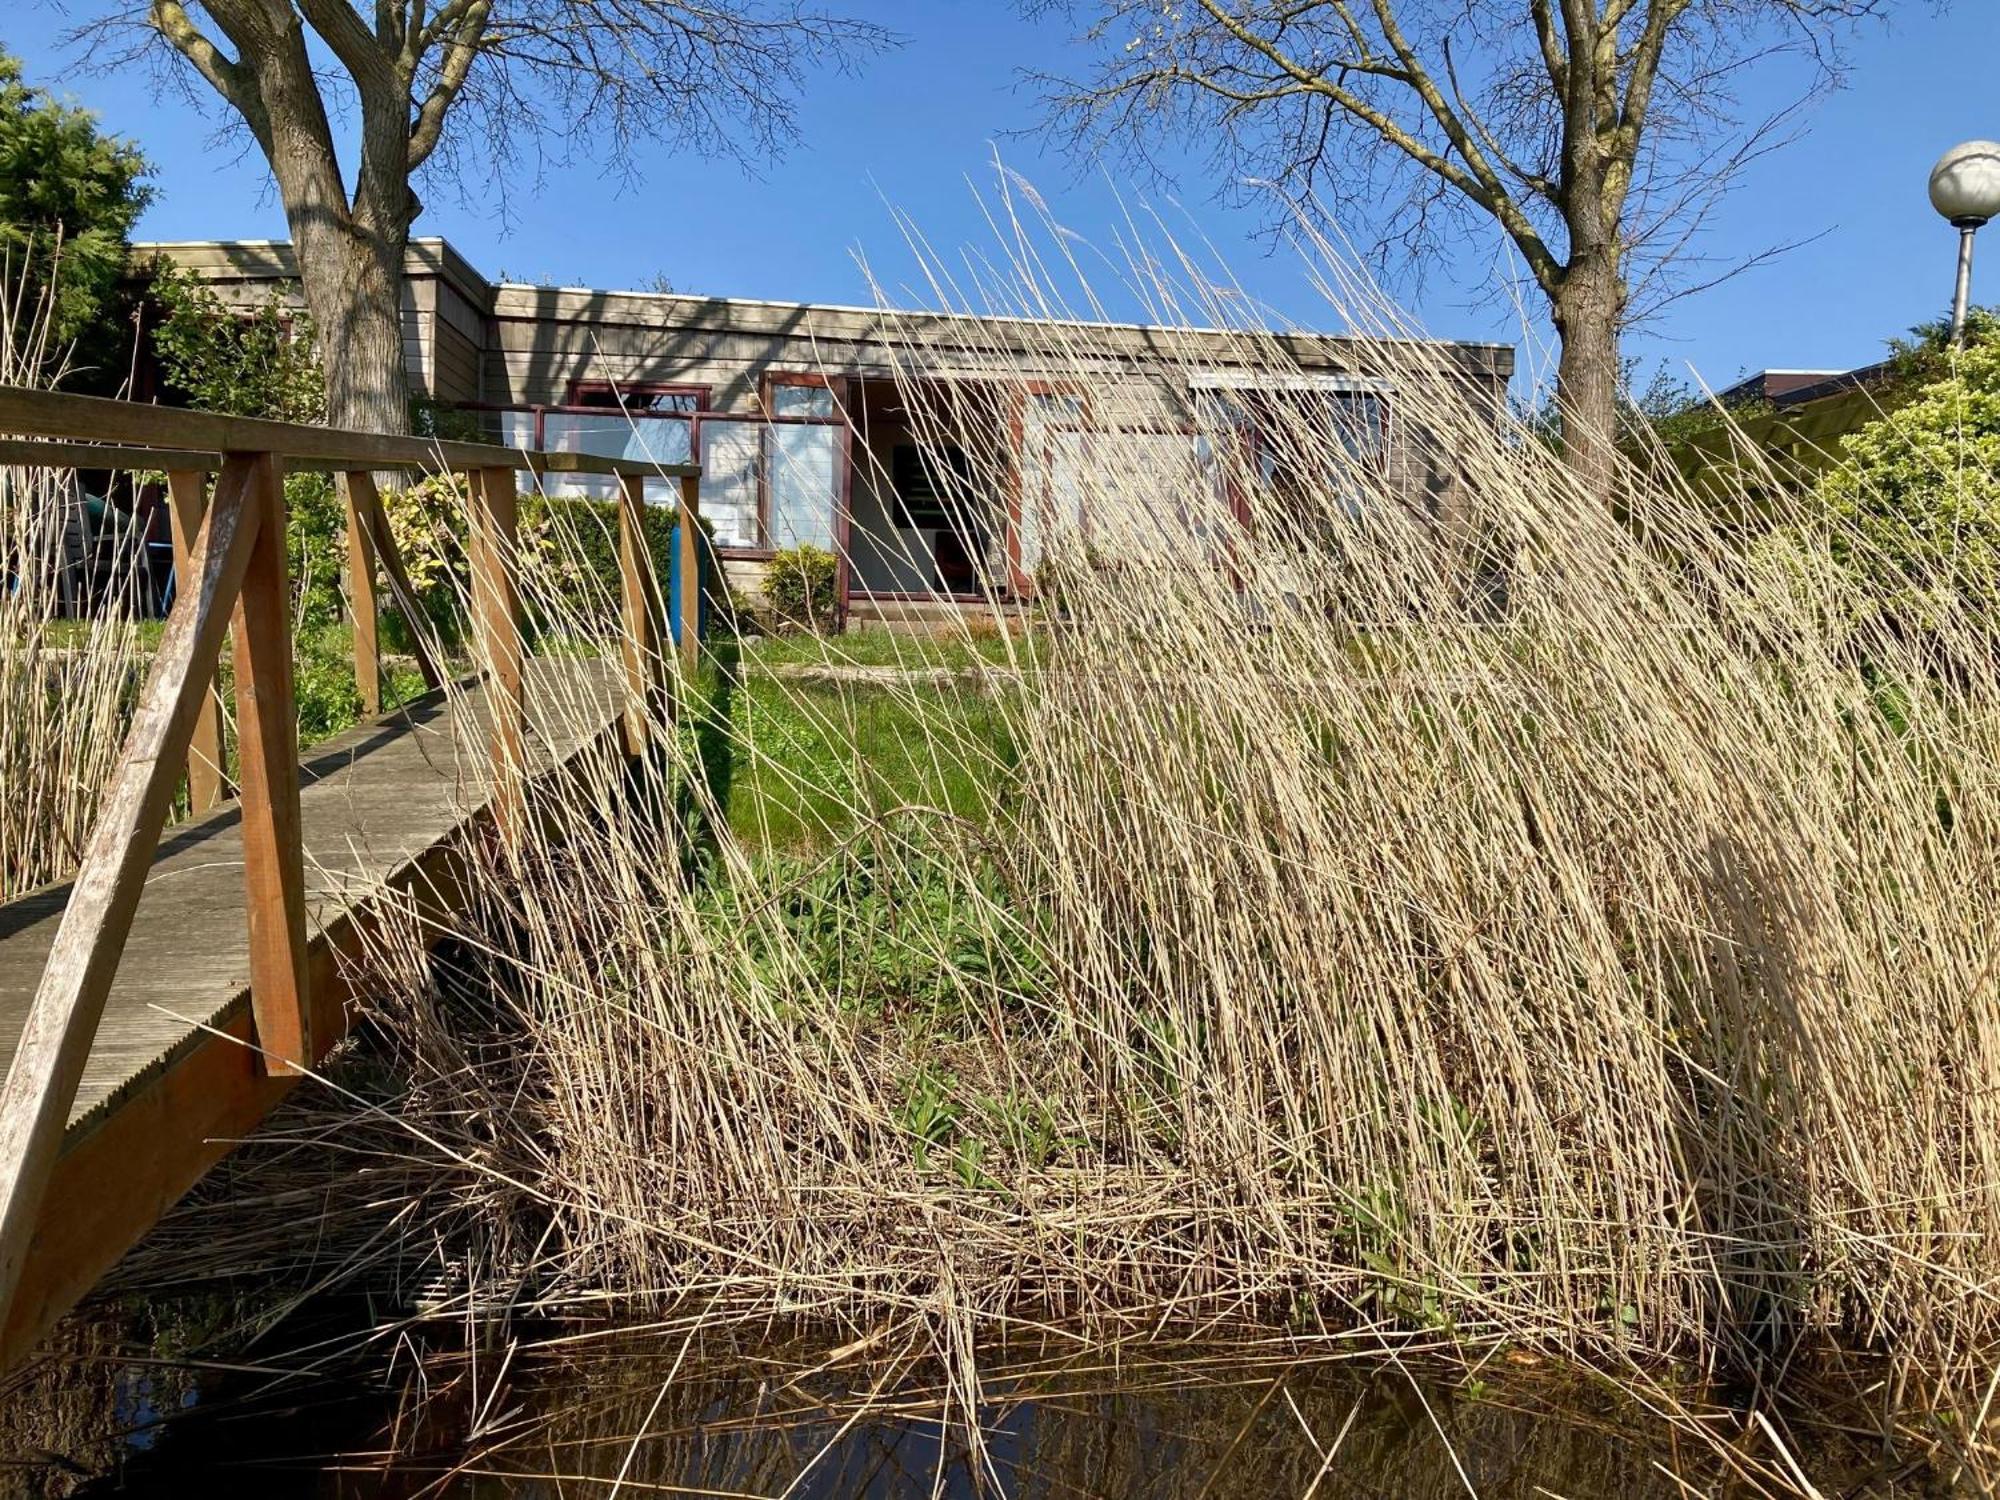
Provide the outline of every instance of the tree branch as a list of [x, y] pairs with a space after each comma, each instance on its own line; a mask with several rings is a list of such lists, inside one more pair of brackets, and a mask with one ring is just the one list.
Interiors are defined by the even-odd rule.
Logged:
[[456, 11], [455, 30], [446, 49], [437, 78], [412, 121], [407, 151], [407, 169], [413, 171], [428, 159], [439, 145], [449, 110], [462, 91], [473, 66], [478, 59], [490, 12], [489, 0], [470, 0], [447, 8]]
[[[1560, 268], [1544, 242], [1415, 58], [1393, 33], [1387, 36], [1401, 66], [1388, 71], [1364, 58], [1352, 65], [1357, 69], [1400, 82], [1423, 98], [1463, 161], [1463, 165], [1432, 149], [1402, 124], [1339, 83], [1302, 64], [1238, 19], [1218, 0], [1201, 0], [1204, 11], [1234, 38], [1294, 80], [1303, 90], [1321, 95], [1375, 131], [1382, 140], [1451, 185], [1496, 219], [1520, 247], [1539, 283], [1551, 291], [1560, 278]], [[1386, 0], [1373, 0], [1378, 16], [1386, 9]]]
[[243, 65], [225, 55], [194, 23], [179, 0], [151, 0], [148, 16], [151, 25], [241, 116], [262, 149], [269, 150], [269, 122], [252, 80]]

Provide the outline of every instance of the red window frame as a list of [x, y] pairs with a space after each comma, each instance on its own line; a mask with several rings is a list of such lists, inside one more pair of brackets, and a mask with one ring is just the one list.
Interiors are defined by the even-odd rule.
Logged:
[[[564, 402], [548, 408], [560, 411], [580, 409], [589, 411], [614, 410], [636, 405], [643, 399], [661, 395], [684, 395], [695, 397], [694, 411], [711, 410], [712, 386], [683, 382], [623, 382], [595, 379], [572, 379], [567, 385]], [[608, 395], [614, 398], [612, 406], [586, 404], [582, 398], [592, 395]]]
[[[839, 425], [838, 490], [833, 521], [836, 561], [838, 616], [844, 626], [852, 587], [849, 559], [851, 527], [853, 425], [850, 416], [851, 377], [845, 374], [765, 368], [760, 374], [757, 405], [766, 424]], [[778, 416], [773, 395], [780, 386], [825, 389], [831, 391], [833, 411], [829, 417]], [[770, 542], [771, 478], [767, 449], [760, 448], [757, 489], [758, 529], [762, 545], [755, 549], [720, 549], [724, 556], [769, 558], [774, 552]]]
[[1078, 422], [1086, 436], [1092, 431], [1095, 417], [1091, 393], [1081, 383], [1031, 378], [1008, 389], [1006, 423], [1008, 443], [1007, 508], [1007, 531], [1004, 549], [1009, 593], [1018, 600], [1033, 597], [1033, 580], [1023, 568], [1021, 542], [1025, 484], [1027, 415], [1029, 402], [1037, 397], [1052, 396], [1076, 397], [1078, 404]]

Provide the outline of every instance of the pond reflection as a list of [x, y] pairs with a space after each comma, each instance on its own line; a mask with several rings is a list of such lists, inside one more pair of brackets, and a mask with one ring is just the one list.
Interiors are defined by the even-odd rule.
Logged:
[[25, 1495], [248, 1495], [343, 1500], [398, 1496], [564, 1498], [589, 1494], [832, 1497], [1128, 1497], [1132, 1500], [1271, 1500], [1280, 1496], [1674, 1496], [1725, 1493], [1707, 1457], [1604, 1393], [1505, 1365], [1470, 1384], [1413, 1365], [1149, 1353], [1117, 1363], [982, 1360], [976, 1437], [959, 1407], [897, 1366], [821, 1368], [795, 1350], [686, 1354], [629, 1340], [588, 1342], [564, 1358], [462, 1354], [345, 1365], [339, 1376], [130, 1362], [96, 1346], [50, 1366], [0, 1407], [6, 1493]]

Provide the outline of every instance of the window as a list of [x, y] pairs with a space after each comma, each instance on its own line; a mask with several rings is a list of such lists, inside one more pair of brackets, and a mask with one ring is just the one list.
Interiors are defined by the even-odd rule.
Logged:
[[763, 433], [763, 513], [766, 525], [766, 544], [779, 550], [808, 544], [828, 550], [837, 550], [836, 524], [844, 488], [845, 444], [835, 377], [810, 373], [767, 372], [764, 377], [764, 408], [770, 420]]
[[1081, 531], [1086, 458], [1085, 404], [1081, 395], [1069, 392], [1031, 392], [1020, 417], [1021, 448], [1018, 456], [1019, 504], [1016, 535], [1018, 568], [1031, 578], [1050, 548], [1060, 548]]
[[709, 387], [695, 385], [572, 381], [566, 405], [614, 410], [633, 415], [684, 415], [708, 409]]
[[[605, 381], [571, 381], [563, 406], [532, 409], [539, 440], [531, 445], [555, 452], [574, 452], [660, 465], [686, 464], [692, 460], [691, 418], [708, 407], [708, 387], [688, 384], [624, 383]], [[617, 494], [616, 481], [605, 475], [544, 475], [544, 487], [549, 494], [607, 499]], [[673, 481], [648, 479], [645, 488], [649, 503], [672, 504], [679, 494]], [[527, 424], [517, 418], [511, 429], [520, 431]]]
[[704, 420], [702, 429], [700, 497], [701, 512], [711, 525], [719, 547], [755, 549], [764, 545], [759, 522], [758, 491], [763, 423], [753, 418]]
[[1269, 496], [1312, 492], [1333, 497], [1346, 512], [1358, 515], [1379, 491], [1389, 458], [1391, 386], [1385, 380], [1348, 374], [1231, 371], [1197, 373], [1190, 381], [1198, 415], [1197, 460], [1218, 486], [1233, 487], [1240, 472], [1246, 487]]
[[781, 377], [772, 377], [768, 395], [768, 406], [772, 417], [833, 418], [836, 414], [834, 393], [830, 386], [821, 383], [805, 384]]
[[835, 551], [834, 522], [840, 496], [841, 429], [832, 425], [778, 425], [767, 429], [770, 544], [778, 549], [807, 545]]

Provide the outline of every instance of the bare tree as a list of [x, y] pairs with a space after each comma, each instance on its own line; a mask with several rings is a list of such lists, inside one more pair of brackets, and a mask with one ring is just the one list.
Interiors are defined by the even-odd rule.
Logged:
[[[551, 143], [605, 157], [619, 170], [640, 138], [754, 163], [779, 153], [794, 137], [793, 102], [810, 67], [851, 65], [894, 40], [879, 26], [812, 9], [801, 0], [156, 0], [128, 0], [119, 10], [83, 28], [80, 35], [120, 63], [151, 57], [195, 96], [198, 80], [219, 96], [268, 161], [292, 233], [305, 299], [322, 341], [331, 421], [367, 430], [402, 431], [409, 420], [399, 312], [406, 241], [420, 205], [415, 183], [494, 181], [531, 149]], [[333, 121], [351, 109], [359, 112], [352, 187], [344, 180]], [[665, 215], [663, 232], [690, 232], [694, 217]]]
[[[1081, 147], [1122, 144], [1149, 158], [1161, 142], [1207, 141], [1230, 176], [1275, 184], [1293, 204], [1376, 216], [1385, 202], [1395, 205], [1382, 246], [1425, 252], [1468, 216], [1497, 222], [1545, 296], [1560, 343], [1557, 398], [1567, 450], [1579, 475], [1601, 494], [1608, 489], [1620, 381], [1619, 335], [1649, 297], [1674, 288], [1673, 268], [1689, 269], [1688, 242], [1743, 165], [1779, 141], [1796, 106], [1838, 77], [1838, 44], [1855, 21], [1889, 12], [1888, 0], [1095, 0], [1086, 34], [1097, 63], [1085, 78], [1044, 77], [1050, 127]], [[1795, 89], [1786, 104], [1744, 117], [1734, 87], [1747, 69], [1791, 57]]]

